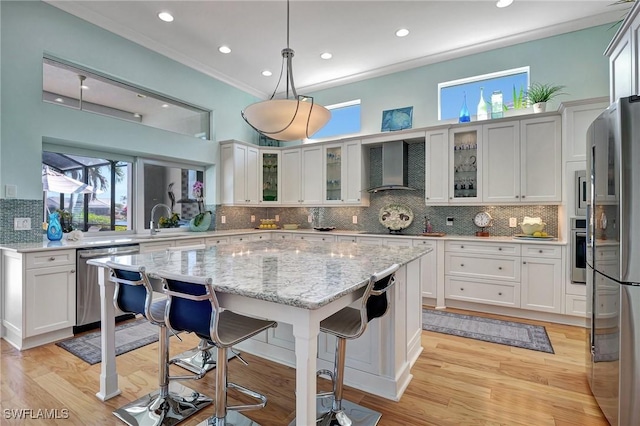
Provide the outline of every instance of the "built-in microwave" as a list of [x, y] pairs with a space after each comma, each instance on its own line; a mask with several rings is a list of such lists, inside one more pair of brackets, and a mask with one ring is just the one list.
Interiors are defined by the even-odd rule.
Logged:
[[575, 202], [575, 216], [580, 217], [586, 217], [587, 209], [587, 182], [586, 171], [582, 170], [575, 172], [575, 193], [576, 197]]

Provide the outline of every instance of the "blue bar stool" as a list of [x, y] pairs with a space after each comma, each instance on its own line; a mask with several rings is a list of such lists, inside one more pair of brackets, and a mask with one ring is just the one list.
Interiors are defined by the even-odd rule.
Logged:
[[[163, 281], [168, 300], [165, 312], [165, 321], [170, 330], [192, 332], [216, 346], [217, 350], [215, 405], [215, 415], [198, 425], [221, 426], [241, 426], [258, 424], [238, 412], [263, 408], [267, 401], [266, 396], [234, 383], [227, 382], [227, 349], [270, 328], [278, 326], [276, 322], [241, 315], [220, 308], [211, 278], [205, 278], [172, 274], [158, 274]], [[227, 405], [227, 388], [234, 389], [260, 402], [257, 403], [231, 406]]]
[[[343, 387], [347, 339], [356, 339], [364, 333], [369, 322], [374, 319], [382, 317], [387, 313], [389, 304], [387, 291], [395, 284], [395, 274], [399, 267], [397, 263], [371, 277], [363, 295], [359, 309], [346, 307], [320, 322], [320, 330], [333, 335], [337, 336], [335, 358], [334, 371], [324, 370], [318, 371], [317, 376], [328, 376], [332, 382], [333, 391], [317, 394], [317, 426], [370, 426], [377, 425], [382, 415], [375, 411], [343, 399]], [[294, 420], [290, 425], [296, 424]]]
[[159, 346], [158, 350], [159, 366], [159, 389], [152, 392], [114, 411], [114, 415], [130, 426], [172, 426], [187, 418], [211, 403], [213, 399], [171, 380], [177, 379], [196, 378], [191, 376], [169, 377], [169, 330], [164, 323], [164, 314], [167, 298], [154, 302], [152, 286], [143, 266], [132, 266], [111, 262], [107, 262], [110, 272], [110, 280], [115, 283], [114, 305], [125, 312], [142, 315], [150, 322], [159, 327]]

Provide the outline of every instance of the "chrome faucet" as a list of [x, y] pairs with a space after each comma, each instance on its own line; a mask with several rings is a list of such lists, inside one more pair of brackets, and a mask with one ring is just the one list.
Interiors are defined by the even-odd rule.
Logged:
[[150, 218], [150, 235], [154, 235], [160, 231], [156, 225], [155, 221], [154, 221], [156, 209], [159, 208], [164, 208], [169, 214], [168, 218], [169, 217], [170, 219], [173, 213], [171, 209], [168, 205], [160, 203], [159, 203], [155, 205], [154, 205], [151, 211]]

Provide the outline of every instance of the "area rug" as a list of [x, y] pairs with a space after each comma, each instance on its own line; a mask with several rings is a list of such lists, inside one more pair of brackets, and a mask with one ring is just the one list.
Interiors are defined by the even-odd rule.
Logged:
[[[144, 319], [137, 319], [137, 320], [117, 325], [115, 334], [116, 356], [126, 353], [157, 341], [159, 331], [158, 327], [150, 323]], [[97, 331], [55, 343], [56, 345], [70, 352], [91, 365], [101, 362], [101, 332]]]
[[429, 309], [423, 309], [422, 318], [422, 326], [424, 330], [464, 337], [495, 343], [544, 352], [553, 354], [554, 351], [545, 328], [541, 326], [469, 315]]

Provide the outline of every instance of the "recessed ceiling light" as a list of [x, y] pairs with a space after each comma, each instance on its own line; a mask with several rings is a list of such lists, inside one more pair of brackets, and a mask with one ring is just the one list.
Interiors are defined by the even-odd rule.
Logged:
[[169, 12], [162, 12], [158, 13], [158, 18], [165, 22], [171, 22], [175, 19], [174, 18]]
[[266, 77], [268, 77], [272, 76], [272, 72], [268, 70], [263, 70], [261, 74]]
[[57, 102], [64, 103], [64, 100], [63, 99], [58, 97], [59, 98], [55, 98], [56, 103]]
[[134, 113], [133, 115], [135, 118], [139, 118], [142, 116], [138, 113]]
[[224, 46], [220, 46], [218, 50], [220, 50], [218, 51], [224, 54], [227, 54], [231, 52], [231, 50], [228, 46], [222, 45]]
[[327, 60], [327, 59], [331, 59], [332, 58], [332, 54], [328, 52], [325, 52], [320, 55], [321, 58]]
[[513, 0], [498, 0], [496, 4], [497, 7], [499, 8], [503, 8], [509, 6], [513, 3]]
[[81, 85], [81, 87], [80, 85], [81, 89], [85, 90], [89, 89], [89, 86], [85, 85]]
[[146, 95], [145, 95], [138, 93], [137, 96], [138, 97], [143, 99], [146, 98]]
[[409, 30], [404, 28], [396, 31], [395, 35], [399, 37], [404, 37], [408, 35], [409, 34]]

